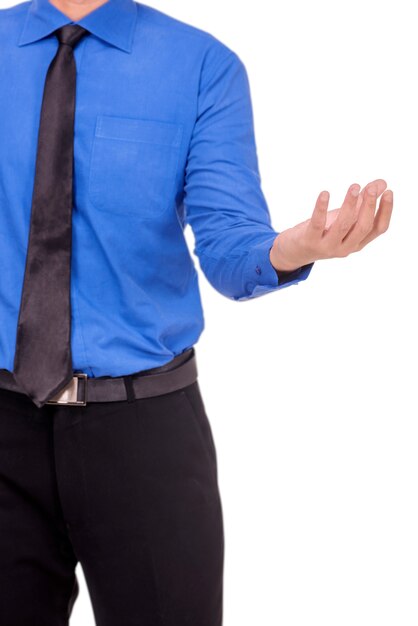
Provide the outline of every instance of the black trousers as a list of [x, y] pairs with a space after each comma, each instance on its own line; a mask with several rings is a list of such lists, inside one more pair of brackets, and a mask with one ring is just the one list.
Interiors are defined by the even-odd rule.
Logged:
[[218, 482], [215, 444], [197, 380], [183, 389], [153, 397], [117, 402], [93, 403], [82, 406], [45, 405], [39, 409], [26, 395], [0, 388], [0, 626], [67, 626], [79, 590], [75, 569], [79, 561], [85, 577], [97, 626], [221, 626], [224, 549], [222, 510]]

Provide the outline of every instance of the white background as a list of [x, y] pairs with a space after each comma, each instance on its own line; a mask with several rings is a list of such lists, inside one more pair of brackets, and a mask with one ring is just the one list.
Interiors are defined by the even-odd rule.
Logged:
[[[411, 3], [362, 0], [339, 3], [331, 0], [208, 2], [154, 0], [152, 6], [214, 34], [242, 57], [250, 79], [262, 186], [270, 208], [273, 226], [280, 231], [308, 218], [321, 189], [331, 192], [330, 208], [340, 207], [349, 184], [384, 178], [394, 193], [394, 211], [389, 231], [360, 252], [343, 259], [317, 261], [307, 281], [248, 301], [234, 302], [222, 296], [208, 282], [198, 266], [206, 327], [196, 347], [200, 386], [216, 443], [225, 528], [224, 626], [399, 626], [418, 626], [418, 460], [417, 359], [416, 249], [417, 111], [416, 64], [418, 43]], [[73, 612], [71, 626], [93, 626], [94, 620], [81, 566], [77, 569], [81, 590]], [[195, 240], [189, 227], [185, 233], [191, 249]]]

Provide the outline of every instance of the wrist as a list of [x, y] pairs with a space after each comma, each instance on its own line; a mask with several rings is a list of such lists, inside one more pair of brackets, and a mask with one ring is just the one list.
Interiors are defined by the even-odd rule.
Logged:
[[280, 245], [279, 242], [279, 238], [282, 238], [280, 233], [276, 238], [269, 252], [269, 259], [271, 264], [276, 271], [280, 274], [285, 274], [290, 273], [300, 268], [304, 264], [301, 262], [292, 262], [286, 258], [283, 252], [281, 243], [282, 239], [280, 239]]

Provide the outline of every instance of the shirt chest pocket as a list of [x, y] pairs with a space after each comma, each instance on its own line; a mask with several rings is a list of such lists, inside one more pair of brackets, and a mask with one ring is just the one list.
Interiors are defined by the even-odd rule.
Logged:
[[150, 218], [160, 215], [174, 203], [174, 188], [178, 164], [183, 125], [155, 120], [102, 115], [97, 117], [91, 157], [88, 192], [90, 201], [97, 209], [114, 213], [129, 214], [144, 218]]

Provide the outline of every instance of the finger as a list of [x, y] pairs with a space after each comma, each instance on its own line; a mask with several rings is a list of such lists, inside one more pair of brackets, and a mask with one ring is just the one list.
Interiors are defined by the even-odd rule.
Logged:
[[345, 237], [343, 243], [345, 248], [351, 248], [355, 251], [360, 242], [368, 236], [372, 229], [374, 224], [377, 198], [377, 186], [370, 185], [366, 190], [356, 223], [352, 227]]
[[[383, 195], [380, 201], [378, 210], [375, 217], [373, 227], [366, 237], [361, 240], [358, 245], [358, 249], [361, 249], [371, 241], [388, 230], [393, 210], [393, 193], [391, 190], [387, 190]], [[346, 244], [350, 245], [349, 240]], [[346, 241], [343, 242], [345, 245]]]
[[[367, 189], [374, 185], [378, 186], [377, 187], [377, 197], [383, 193], [387, 186], [387, 182], [383, 179], [376, 179], [376, 180], [369, 182], [360, 192], [355, 210], [355, 220], [357, 221], [362, 203], [363, 203], [365, 193], [367, 192]], [[350, 234], [355, 224], [353, 224], [352, 228], [348, 231], [347, 235]]]
[[318, 197], [311, 218], [308, 223], [307, 228], [307, 235], [309, 238], [317, 240], [321, 238], [326, 225], [328, 205], [330, 196], [328, 191], [322, 191]]
[[357, 198], [360, 191], [360, 185], [354, 184], [349, 187], [342, 205], [338, 212], [337, 217], [333, 222], [326, 234], [327, 240], [330, 246], [339, 245], [350, 229], [355, 221], [355, 207], [357, 202]]
[[375, 179], [375, 180], [368, 183], [360, 192], [357, 202], [356, 209], [359, 209], [363, 201], [365, 192], [370, 186], [375, 185], [376, 185], [377, 189], [377, 196], [380, 196], [385, 190], [387, 186], [386, 180], [382, 179]]

